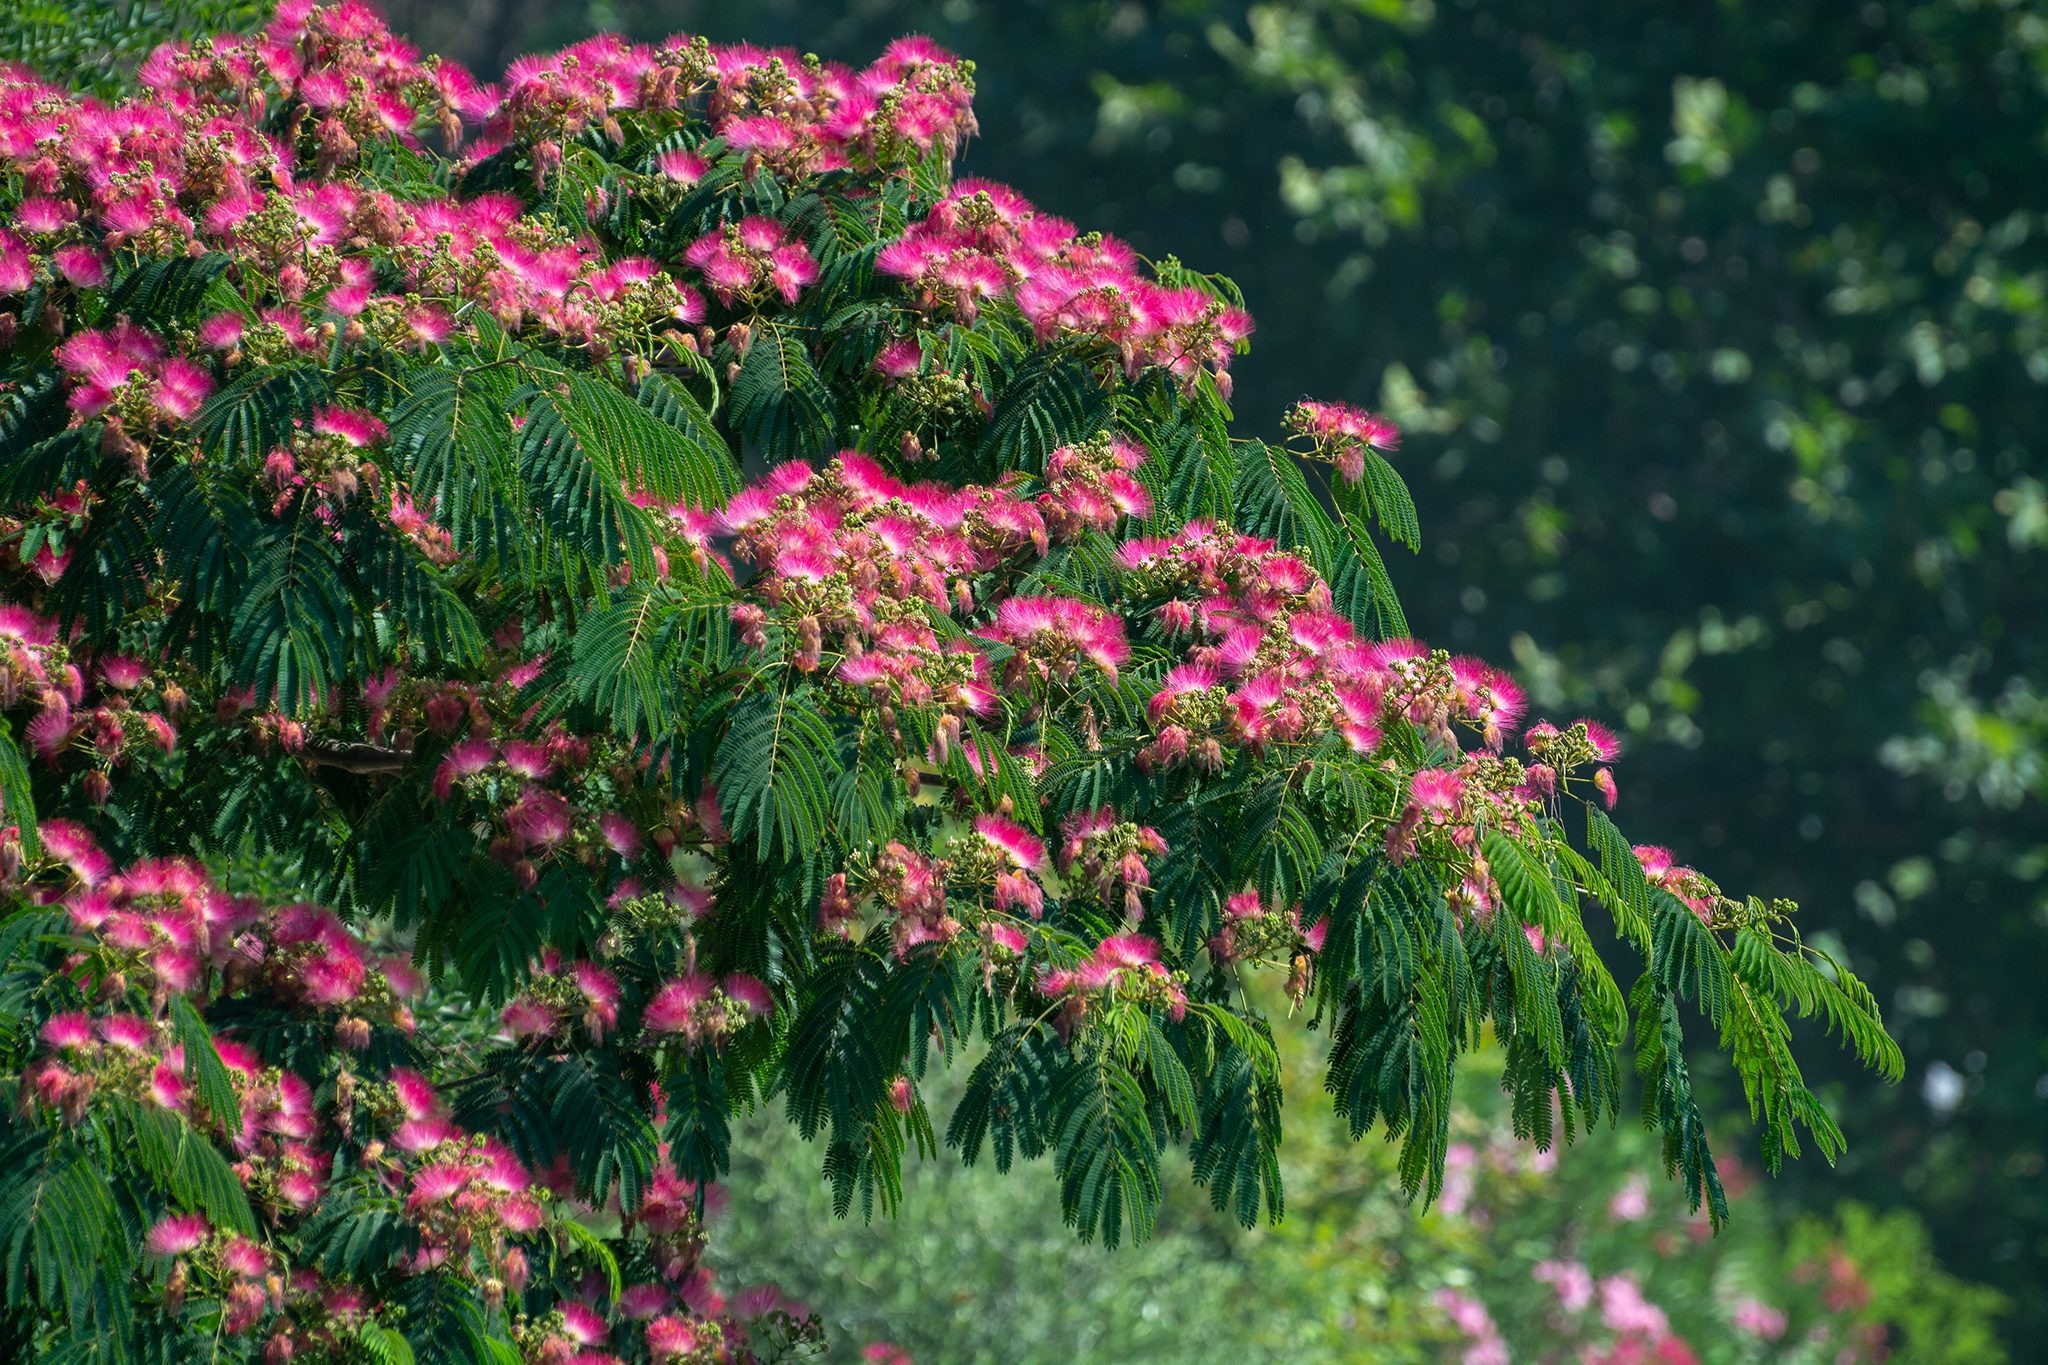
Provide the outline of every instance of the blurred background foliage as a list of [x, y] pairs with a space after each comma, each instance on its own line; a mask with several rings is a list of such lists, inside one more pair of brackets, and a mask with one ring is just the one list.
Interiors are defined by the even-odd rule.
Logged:
[[[1840, 948], [1877, 987], [1912, 1065], [1907, 1085], [1886, 1091], [1844, 1070], [1835, 1098], [1854, 1144], [1837, 1172], [1810, 1161], [1775, 1184], [1774, 1204], [1826, 1212], [1844, 1197], [1918, 1211], [1948, 1267], [2013, 1295], [2007, 1335], [2020, 1359], [2048, 1358], [2048, 995], [2048, 465], [2036, 448], [2048, 428], [2048, 11], [2029, 0], [1666, 0], [1290, 0], [1249, 6], [1139, 0], [386, 0], [397, 27], [489, 76], [520, 52], [608, 29], [654, 38], [679, 29], [863, 60], [902, 31], [924, 31], [979, 63], [981, 136], [964, 163], [1067, 216], [1240, 281], [1261, 331], [1235, 372], [1243, 429], [1271, 435], [1285, 404], [1305, 394], [1381, 405], [1407, 430], [1401, 461], [1424, 511], [1424, 560], [1392, 566], [1417, 630], [1431, 641], [1514, 663], [1544, 708], [1622, 720], [1634, 749], [1620, 774], [1632, 824], [1740, 890], [1800, 899], [1809, 934]], [[1249, 1343], [1253, 1314], [1223, 1308], [1251, 1275], [1312, 1275], [1317, 1195], [1301, 1196], [1288, 1226], [1248, 1243], [1193, 1218], [1097, 1282], [1045, 1217], [1042, 1188], [932, 1172], [934, 1191], [987, 1219], [981, 1249], [930, 1240], [960, 1221], [913, 1199], [901, 1244], [847, 1228], [828, 1254], [790, 1245], [784, 1259], [861, 1270], [923, 1244], [939, 1264], [987, 1254], [1066, 1288], [1033, 1325], [997, 1314], [987, 1341], [1080, 1341], [1094, 1302], [1154, 1273], [1183, 1321]], [[191, 31], [250, 7], [213, 0], [17, 1], [0, 20], [0, 53], [104, 82], [157, 31]], [[1328, 1198], [1341, 1217], [1388, 1220], [1377, 1246], [1394, 1255], [1407, 1214], [1376, 1202], [1385, 1183], [1333, 1156]], [[1304, 1258], [1274, 1269], [1273, 1240], [1295, 1238]], [[1116, 1327], [1144, 1358], [1143, 1314]]]
[[[770, 1281], [821, 1313], [837, 1360], [856, 1361], [864, 1344], [888, 1341], [921, 1365], [1061, 1365], [1074, 1361], [1326, 1361], [1708, 1365], [1821, 1365], [1890, 1359], [1925, 1365], [1982, 1365], [2007, 1359], [1996, 1335], [2001, 1295], [1954, 1279], [1936, 1263], [1918, 1218], [1852, 1203], [1820, 1216], [1775, 1202], [1739, 1157], [1724, 1164], [1735, 1217], [1717, 1238], [1662, 1186], [1655, 1137], [1634, 1127], [1602, 1134], [1546, 1156], [1509, 1135], [1495, 1054], [1481, 1053], [1462, 1073], [1443, 1197], [1422, 1214], [1400, 1194], [1397, 1147], [1371, 1138], [1356, 1144], [1318, 1093], [1314, 1041], [1275, 997], [1278, 1040], [1290, 1068], [1283, 1167], [1288, 1207], [1281, 1223], [1246, 1231], [1184, 1181], [1173, 1187], [1153, 1240], [1112, 1252], [1079, 1244], [1058, 1219], [1050, 1171], [1026, 1166], [1005, 1179], [945, 1156], [907, 1167], [904, 1207], [893, 1221], [834, 1220], [816, 1149], [798, 1140], [775, 1112], [756, 1116], [740, 1137], [727, 1210], [711, 1224], [712, 1249], [730, 1282]], [[945, 1106], [944, 1081], [927, 1096]]]

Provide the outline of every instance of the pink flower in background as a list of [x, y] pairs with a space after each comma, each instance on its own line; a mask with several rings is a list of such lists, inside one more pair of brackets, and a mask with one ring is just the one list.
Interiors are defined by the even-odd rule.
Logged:
[[1739, 1331], [1763, 1340], [1776, 1340], [1784, 1335], [1788, 1322], [1787, 1314], [1754, 1298], [1745, 1298], [1736, 1304], [1731, 1315], [1731, 1321]]
[[1576, 1314], [1585, 1310], [1593, 1300], [1595, 1289], [1594, 1277], [1585, 1265], [1576, 1261], [1551, 1259], [1540, 1262], [1532, 1269], [1532, 1275], [1537, 1281], [1551, 1284], [1555, 1289], [1561, 1306], [1568, 1312]]
[[1631, 1175], [1621, 1188], [1611, 1198], [1608, 1205], [1609, 1217], [1617, 1221], [1629, 1222], [1642, 1220], [1650, 1211], [1650, 1195], [1648, 1178], [1642, 1173], [1636, 1172]]
[[1619, 1333], [1661, 1337], [1668, 1332], [1668, 1319], [1664, 1311], [1644, 1298], [1637, 1280], [1626, 1272], [1599, 1279], [1597, 1286], [1602, 1320], [1609, 1329]]

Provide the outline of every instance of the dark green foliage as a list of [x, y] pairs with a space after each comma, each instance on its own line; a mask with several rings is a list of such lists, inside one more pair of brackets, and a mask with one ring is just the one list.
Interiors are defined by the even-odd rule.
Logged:
[[1042, 474], [1046, 458], [1054, 449], [1089, 437], [1108, 425], [1109, 398], [1076, 357], [1053, 351], [1027, 351], [1001, 385], [1003, 396], [994, 408], [977, 457], [986, 475], [1016, 469]]
[[1048, 1101], [1054, 1129], [1053, 1157], [1059, 1178], [1062, 1213], [1086, 1241], [1099, 1236], [1110, 1247], [1118, 1245], [1126, 1221], [1133, 1240], [1142, 1240], [1152, 1229], [1161, 1195], [1157, 1139], [1145, 1097], [1137, 1078], [1105, 1056], [1072, 1057], [1056, 1080]]
[[752, 340], [729, 397], [735, 428], [745, 440], [763, 449], [771, 461], [813, 458], [832, 450], [838, 439], [838, 399], [816, 371], [805, 336], [796, 326], [768, 323], [763, 334]]
[[818, 848], [831, 817], [831, 788], [838, 774], [837, 748], [829, 725], [797, 689], [751, 692], [731, 708], [729, 725], [712, 771], [736, 839], [755, 840], [765, 856], [773, 847], [792, 857]]

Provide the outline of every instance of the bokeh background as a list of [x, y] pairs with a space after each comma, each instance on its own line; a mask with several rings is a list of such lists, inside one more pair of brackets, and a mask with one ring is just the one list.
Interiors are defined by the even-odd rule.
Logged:
[[[2017, 1360], [2048, 1353], [2048, 457], [2048, 8], [2028, 0], [1287, 0], [1249, 6], [1138, 0], [384, 0], [394, 27], [490, 77], [515, 55], [608, 29], [647, 39], [682, 31], [865, 61], [899, 33], [921, 31], [978, 63], [980, 133], [963, 164], [1069, 218], [1238, 281], [1260, 326], [1235, 394], [1243, 431], [1274, 436], [1284, 406], [1304, 395], [1360, 401], [1396, 416], [1426, 535], [1422, 556], [1391, 566], [1411, 619], [1430, 641], [1514, 663], [1543, 710], [1615, 717], [1632, 745], [1620, 774], [1629, 827], [1740, 890], [1799, 899], [1807, 928], [1874, 984], [1910, 1063], [1905, 1085], [1887, 1088], [1805, 1040], [1853, 1143], [1837, 1169], [1809, 1157], [1749, 1200], [1753, 1245], [1730, 1240], [1702, 1274], [1768, 1284], [1849, 1245], [1873, 1282], [1891, 1273], [1896, 1359], [1989, 1359], [1989, 1301], [1939, 1277], [1932, 1265], [2004, 1292], [1998, 1329]], [[815, 1157], [765, 1123], [754, 1132], [722, 1253], [809, 1296], [854, 1340], [897, 1340], [922, 1360], [1045, 1359], [1380, 1358], [1470, 1347], [1402, 1323], [1437, 1291], [1508, 1275], [1513, 1243], [1574, 1246], [1655, 1222], [1612, 1217], [1610, 1185], [1654, 1155], [1623, 1134], [1568, 1153], [1533, 1196], [1512, 1161], [1480, 1164], [1506, 1185], [1480, 1217], [1416, 1213], [1388, 1194], [1384, 1160], [1318, 1127], [1310, 1095], [1290, 1141], [1299, 1195], [1288, 1228], [1244, 1236], [1199, 1208], [1177, 1209], [1151, 1250], [1077, 1250], [1056, 1224], [1047, 1176], [921, 1171], [894, 1235], [811, 1230]], [[0, 53], [115, 83], [123, 60], [165, 33], [249, 11], [235, 4], [11, 1]], [[1725, 1086], [1724, 1148], [1741, 1152], [1740, 1095]], [[1778, 1359], [1788, 1337], [1756, 1339], [1754, 1359]], [[1905, 1311], [1933, 1313], [1906, 1348]]]

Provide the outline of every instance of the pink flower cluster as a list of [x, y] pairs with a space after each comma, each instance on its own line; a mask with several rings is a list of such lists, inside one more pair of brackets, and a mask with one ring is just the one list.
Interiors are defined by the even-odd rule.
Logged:
[[877, 907], [886, 918], [892, 946], [901, 957], [923, 942], [947, 943], [959, 935], [965, 926], [949, 912], [946, 890], [947, 863], [892, 840], [876, 857], [859, 861], [852, 873], [840, 872], [828, 879], [820, 907], [820, 927], [827, 932], [850, 932], [865, 906]]
[[[480, 689], [452, 683], [394, 702], [391, 688], [379, 684], [379, 702], [409, 715], [413, 706], [428, 729], [439, 734], [467, 734], [446, 748], [431, 780], [435, 796], [444, 803], [461, 800], [489, 814], [496, 830], [489, 852], [525, 886], [533, 887], [549, 862], [569, 860], [613, 877], [613, 900], [631, 900], [645, 893], [633, 869], [651, 865], [645, 855], [651, 850], [665, 860], [686, 837], [707, 845], [725, 837], [714, 796], [692, 803], [670, 800], [629, 812], [620, 808], [620, 792], [637, 788], [644, 762], [614, 740], [576, 735], [557, 723], [529, 738], [491, 738], [499, 727], [514, 728], [524, 719], [514, 687]], [[700, 915], [711, 907], [709, 888], [677, 882], [669, 891], [677, 903]], [[526, 665], [514, 665], [514, 682]], [[513, 711], [509, 723], [500, 712]]]
[[1090, 811], [1075, 812], [1064, 819], [1060, 829], [1059, 862], [1060, 875], [1077, 886], [1089, 889], [1110, 909], [1120, 908], [1133, 924], [1143, 917], [1143, 894], [1150, 886], [1149, 858], [1163, 857], [1169, 847], [1155, 829], [1119, 819], [1113, 808], [1105, 807]]
[[[620, 1357], [604, 1350], [618, 1333], [633, 1335], [656, 1362], [752, 1359], [744, 1349], [767, 1340], [816, 1339], [818, 1323], [772, 1287], [748, 1288], [728, 1297], [717, 1289], [712, 1268], [703, 1257], [707, 1239], [698, 1208], [716, 1211], [723, 1203], [723, 1190], [700, 1187], [674, 1173], [666, 1144], [661, 1144], [654, 1173], [637, 1208], [620, 1216], [626, 1230], [643, 1235], [655, 1277], [625, 1285], [606, 1313], [609, 1288], [600, 1274], [586, 1276], [578, 1298], [562, 1301], [518, 1334], [525, 1358], [553, 1365], [617, 1365]], [[664, 1114], [658, 1103], [655, 1120], [660, 1127]]]
[[193, 1123], [221, 1128], [236, 1159], [231, 1165], [255, 1207], [276, 1214], [309, 1212], [321, 1199], [324, 1164], [310, 1145], [318, 1130], [311, 1087], [295, 1075], [266, 1068], [252, 1051], [228, 1039], [214, 1039], [213, 1045], [228, 1074], [239, 1107], [234, 1114], [194, 1114], [187, 1050], [161, 1024], [120, 1010], [98, 1015], [74, 1011], [51, 1016], [39, 1034], [48, 1055], [31, 1065], [24, 1077], [35, 1102], [52, 1108], [68, 1123], [79, 1123], [96, 1096], [118, 1096], [187, 1116]]
[[1448, 1316], [1453, 1326], [1468, 1343], [1460, 1357], [1462, 1365], [1508, 1365], [1510, 1355], [1498, 1327], [1482, 1301], [1453, 1288], [1445, 1287], [1435, 1292], [1432, 1303]]
[[[1044, 893], [1040, 880], [1047, 868], [1047, 856], [1044, 841], [1023, 826], [1001, 815], [983, 814], [974, 821], [974, 833], [996, 853], [998, 860], [993, 889], [995, 910], [999, 913], [1022, 913], [1035, 921], [1043, 915]], [[1016, 945], [1017, 951], [1022, 948], [1021, 938]]]
[[1698, 1365], [1698, 1356], [1686, 1341], [1672, 1333], [1666, 1312], [1646, 1298], [1634, 1276], [1624, 1272], [1602, 1278], [1597, 1284], [1601, 1323], [1616, 1335], [1614, 1341], [1604, 1350], [1589, 1351], [1586, 1359], [1609, 1365]]
[[985, 181], [963, 180], [876, 260], [879, 271], [906, 280], [920, 309], [971, 323], [986, 303], [1002, 299], [1020, 310], [1042, 342], [1073, 335], [1106, 344], [1118, 353], [1126, 373], [1134, 376], [1145, 366], [1161, 367], [1190, 385], [1206, 374], [1228, 395], [1230, 358], [1252, 330], [1251, 317], [1194, 286], [1170, 286], [1144, 277], [1136, 255], [1125, 243], [1099, 234], [1081, 235], [1072, 224], [1040, 211], [1010, 188]]
[[[190, 421], [214, 386], [209, 370], [189, 359], [170, 354], [162, 338], [122, 318], [105, 330], [77, 330], [57, 349], [55, 359], [72, 384], [68, 399], [70, 408], [84, 416], [96, 416], [118, 406], [114, 419], [124, 421], [131, 429], [154, 418], [159, 425]], [[7, 250], [4, 231], [0, 231], [0, 254]], [[104, 269], [94, 284], [106, 282]], [[135, 401], [121, 402], [132, 391]]]
[[1004, 814], [983, 814], [974, 818], [971, 830], [954, 839], [942, 859], [893, 841], [874, 856], [856, 855], [850, 868], [829, 878], [821, 898], [819, 920], [823, 932], [852, 935], [865, 910], [878, 913], [899, 958], [923, 943], [949, 944], [969, 930], [978, 929], [982, 946], [1007, 958], [1023, 953], [1027, 939], [1019, 920], [1037, 920], [1043, 913], [1048, 856], [1043, 840]]
[[272, 1309], [278, 1310], [278, 1324], [265, 1345], [270, 1359], [290, 1359], [299, 1349], [336, 1350], [368, 1314], [363, 1296], [350, 1286], [325, 1283], [316, 1273], [300, 1268], [282, 1276], [276, 1258], [259, 1243], [239, 1234], [215, 1228], [200, 1214], [172, 1214], [157, 1221], [143, 1239], [146, 1252], [172, 1261], [165, 1283], [165, 1307], [176, 1314], [189, 1297], [219, 1303], [221, 1331], [236, 1338], [248, 1334]]
[[386, 1083], [365, 1094], [366, 1102], [389, 1124], [390, 1144], [372, 1143], [364, 1152], [364, 1163], [387, 1188], [402, 1196], [407, 1216], [420, 1233], [421, 1244], [408, 1269], [416, 1274], [442, 1269], [472, 1279], [494, 1309], [502, 1304], [507, 1291], [517, 1293], [529, 1280], [532, 1268], [519, 1239], [538, 1231], [546, 1220], [546, 1193], [514, 1154], [492, 1138], [464, 1132], [449, 1119], [447, 1107], [424, 1076], [400, 1067], [392, 1071]]
[[1007, 688], [1072, 677], [1087, 662], [1113, 678], [1129, 653], [1120, 618], [1098, 606], [1065, 598], [1030, 596], [978, 603], [972, 583], [980, 574], [1045, 553], [1052, 539], [1110, 527], [1123, 515], [1142, 514], [1150, 504], [1129, 471], [1145, 458], [1138, 447], [1107, 442], [1055, 453], [1044, 491], [1029, 500], [1001, 487], [956, 487], [899, 481], [865, 455], [845, 451], [821, 472], [802, 462], [784, 463], [732, 499], [720, 518], [738, 557], [761, 570], [733, 615], [747, 644], [765, 648], [770, 619], [778, 621], [791, 645], [791, 662], [802, 672], [830, 666], [834, 680], [869, 694], [877, 704], [934, 707], [957, 717], [992, 714], [997, 703], [986, 656], [963, 639], [941, 643], [927, 613], [970, 616], [994, 607], [980, 636], [1011, 647], [1002, 680]]
[[1088, 531], [1111, 532], [1123, 517], [1144, 518], [1152, 511], [1151, 495], [1135, 475], [1149, 457], [1144, 447], [1120, 437], [1105, 437], [1091, 442], [1055, 449], [1047, 459], [1047, 491], [1036, 500], [1053, 540], [1075, 541]]
[[727, 142], [786, 172], [809, 172], [851, 165], [883, 168], [906, 164], [934, 151], [949, 162], [976, 126], [971, 107], [971, 67], [923, 37], [911, 36], [893, 41], [878, 60], [860, 72], [832, 63], [813, 66], [787, 51], [771, 52], [741, 45], [717, 53], [717, 86], [710, 105], [714, 121]]
[[1304, 928], [1299, 905], [1268, 904], [1255, 890], [1245, 890], [1226, 899], [1220, 930], [1209, 940], [1210, 955], [1220, 964], [1256, 959], [1276, 953], [1286, 957], [1320, 954], [1327, 937], [1328, 920], [1320, 920]]
[[691, 1049], [706, 1045], [721, 1046], [726, 1038], [755, 1019], [765, 1019], [775, 1011], [772, 998], [764, 983], [745, 973], [730, 973], [721, 980], [694, 969], [666, 982], [650, 1000], [642, 1016], [643, 1028], [651, 1035], [679, 1037]]
[[548, 949], [523, 990], [500, 1014], [507, 1033], [518, 1042], [544, 1042], [559, 1037], [571, 1023], [579, 1024], [592, 1041], [600, 1043], [617, 1026], [620, 985], [615, 973], [592, 962], [578, 961], [565, 970], [557, 952]]
[[[173, 994], [203, 993], [216, 981], [229, 991], [261, 986], [280, 1000], [309, 1009], [375, 1013], [404, 1029], [411, 1021], [399, 997], [409, 975], [392, 964], [374, 964], [361, 941], [327, 910], [305, 904], [267, 910], [253, 899], [226, 895], [199, 864], [183, 859], [143, 859], [113, 875], [110, 862], [83, 828], [53, 818], [39, 827], [46, 856], [43, 867], [31, 870], [35, 894], [57, 900], [66, 908], [105, 996], [112, 999], [131, 987], [145, 989], [159, 1005]], [[358, 1021], [343, 1031], [352, 1038], [366, 1026]]]
[[902, 483], [866, 457], [847, 451], [820, 473], [801, 462], [785, 463], [732, 499], [722, 515], [725, 529], [736, 538], [735, 553], [760, 570], [733, 616], [748, 644], [765, 647], [771, 610], [791, 643], [792, 663], [802, 671], [817, 670], [833, 655], [831, 677], [884, 703], [934, 707], [959, 714], [989, 714], [996, 705], [985, 657], [960, 640], [942, 645], [926, 613], [974, 610], [971, 578], [1046, 543], [1043, 521], [1033, 504], [1005, 491]]
[[1722, 898], [1718, 886], [1698, 871], [1675, 863], [1670, 850], [1658, 846], [1640, 845], [1633, 850], [1645, 876], [1651, 884], [1669, 892], [1684, 904], [1704, 923], [1711, 925]]
[[186, 693], [139, 658], [114, 654], [93, 658], [59, 639], [56, 624], [23, 605], [0, 603], [0, 711], [35, 709], [24, 728], [30, 748], [53, 770], [69, 761], [84, 763], [82, 785], [88, 797], [99, 804], [111, 795], [113, 774], [139, 760], [146, 762], [170, 755], [177, 747], [178, 731], [174, 719], [185, 709]]
[[1602, 1365], [1698, 1365], [1698, 1355], [1685, 1340], [1672, 1332], [1667, 1314], [1643, 1294], [1639, 1281], [1626, 1271], [1598, 1278], [1579, 1260], [1554, 1258], [1538, 1262], [1530, 1272], [1536, 1281], [1553, 1286], [1561, 1313], [1575, 1322], [1597, 1305], [1599, 1326], [1612, 1335], [1601, 1344], [1582, 1347], [1582, 1359]]
[[1083, 600], [1054, 596], [1008, 597], [997, 604], [993, 621], [980, 632], [987, 638], [1009, 645], [1013, 651], [1003, 669], [1004, 688], [1033, 691], [1049, 683], [1072, 681], [1083, 662], [1095, 666], [1113, 683], [1130, 652], [1121, 618], [1101, 606]]
[[1313, 458], [1332, 465], [1346, 482], [1357, 483], [1363, 478], [1366, 449], [1385, 451], [1399, 447], [1399, 430], [1392, 421], [1348, 404], [1304, 399], [1290, 410], [1285, 419], [1286, 428], [1309, 439]]
[[1057, 1024], [1063, 1035], [1070, 1035], [1096, 1003], [1119, 997], [1166, 1010], [1176, 1021], [1184, 1016], [1188, 1004], [1181, 980], [1160, 962], [1157, 944], [1142, 935], [1126, 934], [1103, 938], [1090, 956], [1072, 968], [1045, 970], [1038, 984], [1043, 995], [1064, 1002]]
[[1494, 746], [1521, 712], [1521, 693], [1505, 675], [1473, 660], [1437, 665], [1425, 647], [1408, 640], [1373, 642], [1362, 639], [1347, 619], [1332, 609], [1329, 588], [1300, 556], [1208, 522], [1193, 522], [1169, 539], [1130, 539], [1119, 550], [1119, 563], [1134, 587], [1165, 599], [1155, 617], [1170, 634], [1192, 634], [1184, 665], [1171, 673], [1147, 709], [1159, 733], [1148, 758], [1164, 766], [1194, 758], [1208, 769], [1222, 766], [1221, 741], [1253, 748], [1312, 740], [1335, 727], [1360, 754], [1379, 749], [1383, 723], [1406, 718], [1455, 750], [1454, 721], [1479, 727]]
[[[748, 45], [722, 47], [678, 37], [656, 46], [632, 44], [613, 35], [599, 35], [557, 53], [520, 58], [507, 71], [501, 100], [483, 99], [484, 133], [470, 153], [472, 162], [514, 144], [532, 147], [538, 166], [552, 167], [570, 139], [595, 129], [617, 142], [624, 115], [679, 111], [700, 94], [705, 95], [711, 132], [748, 156], [750, 166], [793, 177], [852, 167], [897, 169], [935, 150], [949, 161], [973, 129], [971, 68], [922, 38], [894, 42], [875, 63], [858, 71], [841, 64], [808, 61], [792, 50], [765, 50]], [[687, 151], [669, 154], [663, 173], [687, 184], [701, 177], [703, 169]]]
[[[1380, 755], [1390, 725], [1412, 724], [1437, 746], [1463, 757], [1455, 766], [1417, 770], [1410, 778], [1405, 802], [1385, 831], [1385, 848], [1396, 863], [1416, 855], [1425, 839], [1441, 839], [1471, 862], [1459, 899], [1470, 912], [1484, 916], [1498, 903], [1498, 891], [1476, 851], [1479, 828], [1514, 831], [1580, 767], [1598, 764], [1591, 782], [1611, 806], [1615, 788], [1609, 762], [1619, 745], [1600, 725], [1582, 720], [1564, 730], [1540, 721], [1523, 736], [1531, 763], [1505, 758], [1500, 752], [1524, 712], [1524, 694], [1506, 674], [1477, 659], [1447, 656], [1410, 639], [1368, 641], [1331, 604], [1330, 588], [1300, 556], [1209, 522], [1194, 522], [1169, 539], [1129, 539], [1119, 549], [1119, 565], [1135, 591], [1161, 600], [1153, 618], [1169, 637], [1189, 637], [1183, 660], [1168, 671], [1146, 707], [1155, 736], [1138, 756], [1151, 769], [1191, 764], [1204, 773], [1220, 771], [1239, 747], [1257, 753], [1277, 744], [1313, 743], [1334, 730], [1359, 754]], [[1474, 731], [1481, 747], [1467, 754], [1458, 730]]]
[[752, 216], [705, 235], [685, 251], [684, 261], [699, 272], [721, 303], [729, 307], [738, 299], [756, 300], [771, 292], [787, 303], [795, 303], [804, 288], [819, 279], [819, 268], [803, 242], [790, 239], [783, 225], [770, 217]]

